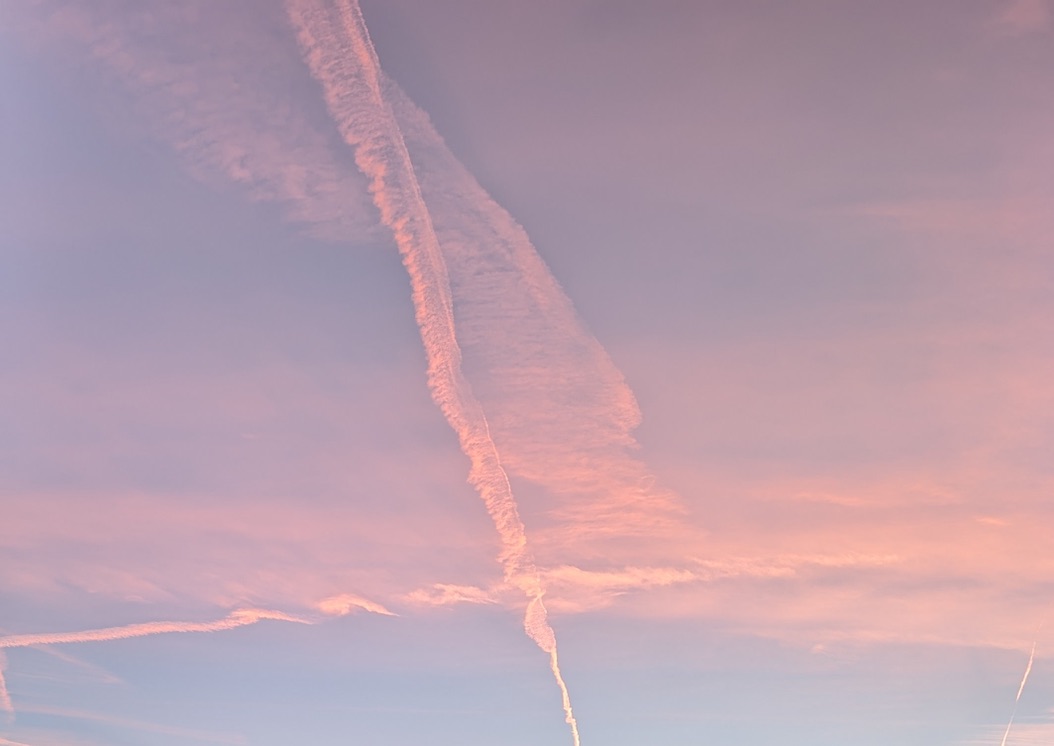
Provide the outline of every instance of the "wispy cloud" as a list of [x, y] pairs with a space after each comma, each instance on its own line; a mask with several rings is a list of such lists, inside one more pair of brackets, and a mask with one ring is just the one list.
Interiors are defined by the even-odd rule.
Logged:
[[[550, 658], [552, 672], [561, 691], [565, 716], [575, 744], [579, 743], [578, 728], [558, 660], [556, 640], [542, 600], [545, 590], [528, 546], [525, 530], [484, 408], [463, 372], [450, 279], [443, 251], [433, 223], [433, 212], [425, 198], [403, 132], [385, 95], [381, 68], [357, 3], [338, 1], [332, 6], [311, 2], [289, 2], [288, 7], [310, 69], [322, 86], [325, 100], [346, 142], [354, 149], [356, 162], [370, 181], [370, 190], [384, 223], [391, 229], [411, 280], [416, 316], [428, 362], [428, 379], [433, 398], [458, 436], [462, 450], [471, 460], [469, 481], [476, 487], [497, 529], [501, 544], [500, 558], [508, 582], [523, 589], [528, 599], [524, 622], [526, 632]], [[462, 211], [475, 209], [472, 203], [459, 206]]]
[[358, 609], [382, 615], [393, 616], [395, 614], [380, 604], [357, 595], [348, 593], [344, 593], [323, 599], [316, 604], [316, 608], [327, 615], [344, 616], [353, 612]]
[[609, 537], [640, 535], [655, 536], [679, 517], [679, 501], [671, 492], [662, 490], [634, 452], [637, 446], [632, 433], [641, 420], [635, 397], [603, 347], [585, 329], [571, 303], [535, 249], [523, 228], [484, 190], [447, 147], [426, 116], [391, 80], [385, 80], [385, 89], [415, 165], [449, 277], [457, 335], [465, 373], [488, 417], [489, 431], [509, 472], [542, 486], [550, 497], [531, 529], [566, 546]]
[[1019, 35], [1042, 32], [1050, 28], [1052, 17], [1052, 12], [1049, 0], [1005, 0], [995, 16], [995, 22], [997, 26], [1006, 32]]
[[1004, 743], [1013, 746], [1047, 746], [1054, 741], [1054, 710], [1049, 709], [1042, 714], [1033, 718], [1032, 722], [1020, 723], [1014, 728], [1013, 735], [1008, 739], [1003, 729], [995, 726], [986, 729], [984, 733], [972, 738], [960, 742], [960, 746], [999, 746]]
[[33, 646], [33, 649], [77, 668], [85, 672], [92, 682], [107, 684], [122, 684], [123, 680], [101, 667], [73, 655], [58, 647], [43, 645]]
[[20, 708], [24, 713], [91, 722], [118, 728], [170, 736], [186, 741], [194, 741], [238, 746], [248, 743], [248, 739], [243, 735], [236, 733], [207, 731], [168, 725], [154, 722], [114, 716], [109, 714], [84, 710], [36, 705], [31, 705]]
[[436, 583], [429, 587], [414, 590], [405, 596], [406, 601], [415, 605], [443, 607], [465, 603], [472, 604], [493, 604], [498, 602], [491, 592], [480, 587], [452, 584]]
[[344, 242], [376, 239], [376, 215], [369, 203], [363, 179], [348, 158], [341, 156], [326, 128], [311, 118], [311, 105], [293, 97], [301, 67], [296, 64], [296, 48], [290, 41], [283, 45], [283, 20], [272, 4], [232, 4], [223, 8], [197, 0], [175, 6], [145, 6], [121, 0], [93, 5], [59, 0], [13, 14], [35, 37], [55, 39], [70, 51], [79, 47], [135, 94], [138, 113], [147, 130], [179, 152], [188, 168], [201, 179], [215, 185], [234, 181], [255, 198], [280, 203], [290, 217], [324, 240]]

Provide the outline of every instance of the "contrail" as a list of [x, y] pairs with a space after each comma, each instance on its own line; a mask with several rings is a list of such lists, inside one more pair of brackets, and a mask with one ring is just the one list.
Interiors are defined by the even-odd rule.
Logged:
[[12, 635], [0, 637], [0, 649], [17, 648], [38, 645], [63, 644], [109, 641], [160, 634], [222, 631], [253, 624], [263, 620], [275, 620], [311, 624], [308, 620], [280, 612], [262, 609], [249, 608], [236, 610], [223, 619], [209, 622], [188, 622], [166, 621], [141, 623], [83, 631]]
[[456, 331], [465, 373], [488, 418], [489, 428], [507, 472], [542, 486], [555, 501], [544, 513], [546, 539], [578, 547], [608, 537], [671, 535], [680, 508], [677, 496], [655, 487], [647, 466], [633, 454], [638, 444], [631, 433], [641, 420], [634, 394], [608, 354], [585, 327], [568, 298], [533, 245], [525, 230], [493, 199], [449, 149], [428, 118], [391, 79], [383, 77], [383, 91], [406, 141], [445, 261], [455, 306]]
[[0, 710], [6, 714], [5, 717], [10, 721], [14, 714], [14, 709], [6, 683], [4, 676], [4, 670], [6, 666], [6, 657], [0, 649]]
[[382, 78], [377, 56], [358, 5], [354, 0], [339, 0], [333, 10], [313, 0], [291, 0], [286, 4], [310, 69], [323, 88], [326, 103], [345, 141], [354, 148], [356, 163], [369, 180], [371, 194], [385, 224], [391, 229], [410, 277], [416, 317], [428, 361], [428, 384], [433, 397], [458, 437], [462, 450], [471, 462], [469, 480], [481, 496], [498, 532], [502, 546], [500, 558], [507, 581], [523, 590], [528, 599], [524, 625], [528, 636], [550, 656], [551, 669], [561, 691], [565, 715], [575, 746], [579, 746], [579, 735], [568, 692], [559, 668], [556, 640], [543, 603], [544, 586], [527, 546], [524, 526], [485, 416], [461, 369], [461, 353], [456, 336], [449, 278], [440, 246], [402, 133], [382, 89]]
[[1016, 696], [1013, 710], [1005, 732], [1002, 739], [1000, 746], [1005, 746], [1015, 718], [1019, 702], [1027, 681], [1033, 665], [1037, 644], [1036, 640], [1033, 644], [1026, 668]]
[[115, 627], [69, 632], [20, 634], [0, 637], [0, 709], [7, 711], [9, 719], [14, 713], [14, 708], [3, 678], [4, 649], [45, 645], [111, 641], [159, 634], [221, 631], [254, 624], [262, 620], [275, 620], [311, 624], [309, 620], [272, 610], [248, 608], [236, 610], [223, 619], [209, 622], [185, 622], [167, 621], [140, 623]]
[[[444, 260], [463, 372], [487, 420], [487, 428], [508, 475], [542, 486], [545, 498], [532, 518], [532, 551], [541, 559], [548, 548], [574, 547], [585, 556], [608, 556], [626, 546], [596, 543], [644, 536], [653, 547], [656, 535], [674, 537], [682, 509], [676, 496], [656, 487], [649, 468], [635, 454], [639, 407], [621, 372], [584, 324], [522, 227], [485, 190], [452, 153], [424, 113], [376, 66], [376, 84], [414, 165], [413, 176]], [[135, 105], [157, 137], [176, 149], [193, 176], [211, 184], [220, 176], [245, 188], [251, 197], [281, 204], [286, 215], [312, 235], [330, 242], [361, 244], [386, 234], [364, 176], [343, 139], [292, 92], [303, 87], [303, 48], [274, 36], [275, 23], [288, 23], [289, 8], [257, 3], [251, 16], [205, 0], [188, 0], [171, 7], [82, 3], [77, 0], [52, 0], [53, 14], [32, 10], [37, 4], [12, 12], [18, 32], [58, 39], [87, 53], [135, 94]], [[357, 99], [356, 114], [368, 121], [376, 85]], [[336, 28], [341, 37], [339, 9], [323, 6]]]

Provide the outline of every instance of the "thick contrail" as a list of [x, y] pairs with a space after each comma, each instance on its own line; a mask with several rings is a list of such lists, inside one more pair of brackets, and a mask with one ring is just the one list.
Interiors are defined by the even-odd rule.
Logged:
[[[633, 431], [641, 419], [635, 397], [614, 362], [584, 324], [522, 227], [484, 189], [452, 153], [425, 114], [377, 67], [372, 89], [359, 72], [358, 116], [366, 120], [378, 86], [414, 167], [413, 180], [424, 203], [445, 265], [463, 371], [487, 420], [487, 429], [508, 475], [541, 486], [531, 519], [533, 554], [548, 565], [553, 549], [565, 563], [568, 548], [592, 558], [625, 551], [627, 539], [655, 546], [657, 535], [674, 539], [682, 510], [677, 496], [656, 487], [648, 468], [637, 456]], [[11, 11], [20, 32], [56, 40], [85, 52], [135, 93], [135, 104], [155, 135], [176, 149], [193, 175], [212, 184], [219, 176], [243, 186], [252, 197], [280, 204], [287, 216], [318, 238], [362, 246], [386, 233], [364, 175], [327, 115], [290, 93], [302, 89], [306, 77], [302, 47], [274, 32], [290, 13], [280, 4], [254, 3], [251, 18], [239, 10], [245, 3], [219, 4], [204, 0], [148, 6], [128, 0], [101, 3], [49, 0], [47, 14], [35, 2]], [[325, 12], [339, 28], [341, 11], [327, 6]]]
[[160, 634], [222, 631], [253, 624], [263, 620], [276, 620], [308, 624], [308, 620], [280, 612], [262, 609], [249, 608], [237, 610], [222, 619], [209, 622], [189, 622], [167, 621], [141, 623], [107, 628], [69, 632], [23, 634], [0, 637], [0, 649], [17, 648], [38, 645], [63, 644], [109, 641]]
[[461, 352], [456, 338], [450, 283], [439, 242], [400, 128], [382, 90], [382, 77], [377, 56], [357, 2], [340, 0], [332, 8], [314, 0], [289, 0], [287, 5], [309, 67], [322, 86], [326, 102], [346, 142], [354, 148], [357, 165], [370, 181], [370, 191], [384, 223], [391, 229], [411, 280], [414, 307], [428, 362], [428, 382], [433, 397], [457, 435], [471, 466], [469, 480], [478, 491], [497, 529], [502, 545], [500, 557], [506, 580], [525, 591], [528, 601], [524, 623], [527, 634], [550, 656], [551, 668], [561, 691], [565, 714], [575, 745], [579, 745], [579, 735], [566, 686], [559, 668], [555, 635], [546, 617], [543, 583], [526, 544], [526, 535], [512, 491], [483, 411], [461, 370]]
[[1017, 692], [1015, 699], [1014, 707], [1009, 721], [1001, 742], [1000, 746], [1006, 746], [1007, 741], [1015, 718], [1019, 702], [1033, 665], [1038, 640], [1033, 644], [1026, 668]]
[[[633, 455], [637, 444], [631, 433], [641, 418], [634, 395], [608, 354], [584, 326], [569, 299], [532, 244], [525, 230], [490, 196], [451, 152], [424, 112], [390, 79], [384, 79], [384, 94], [393, 111], [418, 174], [418, 182], [442, 250], [455, 303], [455, 321], [465, 374], [488, 417], [489, 427], [507, 472], [544, 487], [548, 498], [554, 498], [541, 516], [545, 538], [559, 546], [583, 548], [595, 539], [670, 536], [680, 509], [676, 496], [655, 487], [646, 465]], [[611, 549], [610, 545], [585, 551], [594, 555]]]

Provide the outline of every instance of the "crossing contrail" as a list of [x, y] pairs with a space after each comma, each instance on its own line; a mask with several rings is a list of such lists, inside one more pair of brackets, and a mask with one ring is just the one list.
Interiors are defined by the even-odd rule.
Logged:
[[402, 133], [384, 93], [379, 62], [358, 4], [342, 0], [329, 7], [314, 0], [291, 0], [286, 4], [310, 69], [323, 88], [326, 103], [345, 141], [354, 148], [356, 163], [369, 180], [371, 194], [385, 224], [391, 229], [410, 278], [416, 317], [428, 361], [428, 381], [432, 396], [458, 437], [462, 450], [471, 462], [469, 480], [481, 496], [502, 540], [500, 558], [506, 579], [524, 592], [528, 600], [524, 623], [526, 633], [549, 656], [552, 671], [561, 691], [565, 718], [570, 727], [575, 746], [579, 745], [579, 735], [567, 688], [560, 671], [555, 635], [543, 603], [545, 588], [529, 549], [518, 507], [483, 410], [462, 371], [460, 350], [456, 335], [450, 281], [435, 229]]
[[1009, 721], [1001, 742], [1000, 746], [1006, 746], [1007, 741], [1015, 718], [1019, 702], [1033, 665], [1038, 640], [1033, 644], [1026, 668], [1017, 692], [1015, 699], [1014, 707]]

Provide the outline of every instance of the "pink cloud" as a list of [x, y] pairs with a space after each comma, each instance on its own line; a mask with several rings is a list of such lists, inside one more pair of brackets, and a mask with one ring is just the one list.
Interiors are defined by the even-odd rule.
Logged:
[[394, 616], [393, 613], [380, 604], [350, 593], [343, 593], [338, 595], [329, 597], [318, 602], [315, 607], [324, 614], [336, 616], [344, 616], [351, 613], [358, 609], [377, 614], [389, 616]]
[[1050, 28], [1052, 13], [1049, 0], [1005, 0], [995, 17], [995, 21], [1002, 30], [1016, 35], [1020, 35], [1045, 31]]
[[497, 603], [493, 593], [484, 589], [473, 586], [437, 583], [427, 588], [417, 589], [406, 595], [405, 600], [411, 604], [427, 606], [449, 606], [463, 603], [474, 604], [492, 604]]
[[253, 198], [282, 204], [290, 217], [322, 239], [342, 243], [377, 239], [376, 214], [369, 202], [363, 178], [332, 140], [332, 133], [310, 114], [311, 106], [290, 96], [301, 70], [293, 42], [283, 45], [273, 29], [285, 23], [270, 5], [255, 5], [252, 13], [225, 10], [200, 0], [169, 7], [145, 7], [119, 0], [92, 5], [70, 2], [51, 3], [46, 12], [18, 13], [24, 31], [40, 41], [62, 47], [79, 46], [137, 96], [136, 110], [151, 132], [181, 154], [187, 167], [200, 179], [215, 184], [231, 181], [247, 189]]

